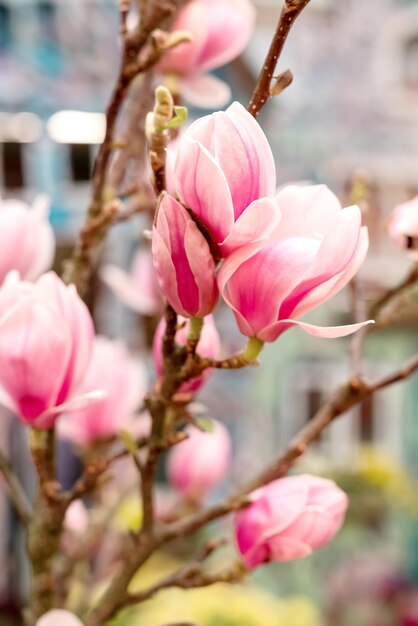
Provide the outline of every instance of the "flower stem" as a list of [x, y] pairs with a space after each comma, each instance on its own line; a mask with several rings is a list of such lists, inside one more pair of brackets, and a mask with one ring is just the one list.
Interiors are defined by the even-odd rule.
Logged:
[[250, 363], [255, 362], [262, 349], [265, 343], [256, 337], [250, 337], [243, 353], [244, 359]]

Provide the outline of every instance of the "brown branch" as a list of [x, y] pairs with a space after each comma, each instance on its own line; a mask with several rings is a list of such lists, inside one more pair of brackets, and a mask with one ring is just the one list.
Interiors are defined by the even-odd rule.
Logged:
[[[151, 37], [153, 31], [176, 10], [176, 6], [169, 0], [163, 0], [154, 4], [152, 11], [147, 12], [147, 19], [139, 25], [136, 31], [126, 34], [123, 40], [123, 47], [119, 74], [109, 103], [106, 110], [106, 130], [104, 140], [100, 147], [94, 167], [92, 200], [88, 209], [85, 224], [73, 253], [72, 259], [66, 264], [64, 275], [67, 282], [75, 284], [80, 294], [84, 294], [87, 288], [96, 254], [97, 249], [106, 236], [109, 227], [109, 223], [103, 223], [101, 228], [91, 229], [91, 225], [100, 217], [105, 202], [114, 199], [105, 196], [114, 192], [106, 189], [106, 179], [111, 157], [114, 147], [114, 138], [117, 120], [131, 84], [135, 77], [156, 64], [165, 50], [158, 47], [158, 42]], [[142, 59], [140, 57], [148, 42], [148, 49]]]
[[248, 111], [256, 118], [267, 101], [274, 93], [274, 86], [272, 95], [271, 90], [271, 85], [276, 67], [288, 35], [296, 19], [311, 0], [285, 0], [273, 39], [268, 52], [262, 69], [248, 106]]
[[380, 299], [373, 303], [369, 310], [369, 314], [377, 319], [378, 324], [379, 322], [379, 318], [384, 309], [395, 300], [397, 300], [406, 291], [415, 285], [418, 281], [418, 264], [415, 264], [404, 280], [399, 284], [393, 288], [386, 291], [384, 295]]
[[10, 496], [17, 513], [23, 525], [27, 526], [31, 520], [32, 512], [32, 508], [31, 504], [19, 479], [15, 473], [10, 463], [4, 454], [0, 450], [0, 471], [3, 475], [5, 480], [8, 485], [10, 492]]
[[213, 575], [205, 573], [200, 562], [193, 562], [186, 565], [171, 575], [146, 590], [133, 594], [126, 594], [124, 601], [124, 607], [141, 603], [149, 599], [162, 590], [174, 587], [184, 589], [200, 588], [212, 585], [218, 583], [235, 583], [242, 579], [247, 572], [241, 561], [237, 561], [223, 571]]
[[290, 468], [301, 455], [307, 450], [308, 446], [318, 439], [327, 426], [336, 418], [375, 392], [407, 378], [418, 370], [418, 357], [414, 357], [411, 361], [399, 370], [370, 384], [357, 379], [353, 379], [336, 391], [332, 397], [301, 430], [285, 450], [271, 465], [232, 496], [208, 509], [201, 511], [189, 517], [174, 523], [163, 531], [162, 542], [170, 541], [175, 538], [187, 536], [208, 523], [226, 515], [246, 505], [248, 493], [272, 481], [285, 476]]

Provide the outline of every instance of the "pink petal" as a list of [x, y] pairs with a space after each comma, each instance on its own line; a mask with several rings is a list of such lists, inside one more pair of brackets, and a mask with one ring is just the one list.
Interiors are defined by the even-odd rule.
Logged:
[[204, 317], [212, 312], [217, 301], [219, 293], [215, 277], [215, 264], [208, 245], [194, 222], [190, 220], [187, 224], [184, 236], [184, 240], [185, 252], [189, 263], [190, 269], [196, 283], [199, 296], [199, 301], [197, 311], [200, 317]]
[[193, 39], [189, 42], [185, 42], [166, 52], [163, 56], [162, 60], [159, 65], [161, 71], [170, 73], [174, 72], [181, 76], [193, 73], [199, 70], [198, 59], [207, 39], [209, 26], [207, 19], [205, 19], [206, 13], [205, 7], [201, 0], [192, 0], [185, 5], [178, 15], [171, 27], [171, 32], [178, 31], [188, 31]]
[[309, 293], [314, 288], [345, 270], [352, 261], [358, 247], [361, 224], [361, 213], [359, 207], [353, 206], [340, 211], [329, 228], [319, 247], [318, 251], [309, 268], [304, 274], [300, 274], [301, 281], [283, 303], [279, 313], [280, 318], [290, 317], [296, 307]]
[[43, 194], [36, 197], [31, 210], [34, 214], [34, 232], [36, 232], [36, 239], [33, 232], [32, 235], [35, 239], [36, 251], [29, 269], [24, 276], [26, 280], [34, 280], [40, 276], [43, 272], [51, 268], [54, 258], [56, 245], [54, 232], [51, 225], [48, 220], [49, 204], [49, 198]]
[[205, 45], [201, 50], [198, 60], [199, 68], [204, 71], [222, 66], [239, 56], [249, 42], [254, 29], [256, 13], [252, 4], [247, 0], [211, 0], [206, 2], [207, 9], [206, 16], [208, 23], [208, 38]]
[[184, 310], [178, 294], [178, 290], [176, 272], [170, 253], [164, 241], [154, 226], [153, 228], [152, 243], [152, 250], [154, 261], [154, 265], [158, 281], [161, 289], [169, 301], [172, 307], [179, 313], [187, 317], [188, 313]]
[[155, 299], [142, 292], [139, 284], [137, 284], [132, 275], [113, 265], [107, 264], [100, 269], [100, 276], [106, 284], [120, 299], [125, 305], [142, 315], [153, 315], [160, 309]]
[[226, 257], [239, 247], [265, 240], [270, 237], [276, 230], [281, 219], [281, 214], [275, 201], [266, 198], [262, 198], [251, 203], [240, 216], [233, 226], [230, 234], [220, 247], [223, 256]]
[[35, 422], [38, 416], [55, 405], [59, 391], [66, 373], [71, 353], [71, 338], [66, 326], [54, 311], [34, 300], [28, 299], [4, 315], [0, 321], [0, 359], [1, 383], [5, 393], [13, 400], [22, 419], [30, 423]]
[[50, 428], [55, 421], [58, 415], [75, 411], [79, 411], [93, 404], [98, 403], [105, 399], [107, 393], [104, 389], [99, 389], [75, 396], [71, 398], [67, 401], [57, 406], [51, 408], [43, 412], [36, 420], [33, 424], [38, 428]]
[[185, 101], [197, 107], [208, 109], [217, 109], [222, 107], [231, 100], [231, 89], [227, 83], [212, 75], [208, 74], [195, 74], [183, 78], [181, 82], [181, 94]]
[[324, 185], [288, 185], [279, 190], [275, 197], [277, 203], [282, 213], [282, 221], [280, 227], [280, 234], [281, 238], [300, 236], [312, 236], [316, 233], [323, 235], [329, 231], [330, 225], [335, 219], [341, 209], [341, 205], [337, 197]]
[[254, 118], [240, 103], [235, 101], [229, 107], [225, 113], [231, 118], [234, 118], [245, 131], [247, 136], [255, 148], [258, 161], [260, 165], [257, 198], [252, 199], [257, 199], [263, 197], [273, 197], [275, 192], [276, 184], [276, 167], [272, 151], [269, 142], [260, 125]]
[[[284, 240], [260, 251], [239, 266], [226, 285], [223, 295], [228, 304], [241, 313], [252, 330], [252, 334], [262, 339], [263, 329], [270, 326], [277, 320], [280, 307], [283, 301], [295, 287], [306, 272], [316, 254], [319, 242], [311, 239], [299, 238]], [[228, 265], [229, 258], [224, 265]]]
[[35, 626], [84, 626], [81, 622], [74, 614], [67, 611], [66, 610], [54, 609], [43, 615], [37, 622]]
[[269, 542], [270, 560], [279, 561], [288, 561], [306, 557], [312, 553], [312, 548], [307, 544], [292, 537], [278, 537], [273, 539]]
[[329, 280], [321, 284], [317, 287], [313, 289], [302, 299], [291, 314], [296, 317], [301, 317], [321, 304], [329, 300], [346, 286], [357, 273], [364, 261], [367, 254], [369, 243], [368, 232], [367, 227], [361, 227], [357, 249], [351, 261], [343, 271]]
[[178, 150], [174, 174], [176, 179], [178, 193], [183, 203], [199, 217], [210, 230], [217, 243], [221, 243], [230, 232], [234, 221], [234, 215], [231, 197], [225, 176], [213, 157], [203, 146], [185, 135], [182, 139]]
[[354, 324], [339, 326], [321, 327], [290, 319], [283, 319], [263, 329], [258, 336], [262, 341], [269, 342], [275, 341], [282, 333], [294, 326], [297, 326], [312, 336], [323, 338], [337, 338], [346, 336], [354, 333], [364, 326], [370, 324], [374, 324], [374, 320], [370, 320]]

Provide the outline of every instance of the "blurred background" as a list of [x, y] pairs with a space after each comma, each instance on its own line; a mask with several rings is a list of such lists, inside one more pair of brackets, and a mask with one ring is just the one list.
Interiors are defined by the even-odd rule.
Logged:
[[[278, 70], [292, 69], [294, 84], [266, 107], [260, 119], [275, 153], [279, 185], [293, 181], [325, 182], [345, 204], [359, 199], [371, 237], [370, 254], [356, 284], [361, 297], [373, 298], [402, 279], [411, 263], [389, 243], [383, 227], [386, 215], [396, 205], [418, 194], [418, 1], [408, 0], [312, 0], [292, 31]], [[299, 469], [333, 477], [350, 494], [351, 504], [345, 529], [331, 545], [303, 562], [266, 566], [252, 576], [250, 590], [222, 588], [192, 592], [166, 592], [147, 604], [139, 615], [126, 615], [119, 624], [151, 626], [188, 618], [204, 626], [418, 626], [418, 387], [416, 379], [383, 391], [338, 420], [312, 449]], [[51, 217], [58, 239], [57, 269], [70, 250], [88, 202], [93, 158], [106, 130], [103, 111], [118, 69], [118, 10], [116, 0], [0, 0], [0, 195], [31, 201], [41, 191], [51, 198]], [[349, 375], [348, 340], [319, 341], [294, 329], [262, 353], [262, 368], [248, 372], [215, 374], [198, 397], [212, 415], [224, 421], [233, 434], [236, 455], [231, 483], [263, 466], [315, 412], [333, 389]], [[123, 339], [152, 368], [147, 350], [152, 320], [140, 318], [122, 305], [95, 274], [90, 301], [98, 332]], [[364, 369], [371, 379], [390, 371], [417, 350], [418, 301], [412, 292], [405, 304], [401, 324], [368, 338]], [[0, 624], [12, 624], [16, 589], [24, 593], [26, 577], [21, 538], [5, 494], [0, 494]], [[280, 4], [277, 0], [259, 1], [257, 30], [244, 56], [217, 73], [231, 85], [236, 99], [247, 103], [270, 41]], [[114, 229], [101, 260], [128, 268], [148, 220], [140, 216]], [[0, 443], [9, 449], [30, 489], [30, 472], [18, 426], [4, 421]], [[310, 317], [326, 325], [350, 321], [350, 293], [345, 293]], [[220, 306], [216, 316], [226, 353], [242, 347], [231, 315]], [[150, 579], [180, 556], [164, 554], [148, 567]], [[190, 108], [191, 119], [206, 112]]]

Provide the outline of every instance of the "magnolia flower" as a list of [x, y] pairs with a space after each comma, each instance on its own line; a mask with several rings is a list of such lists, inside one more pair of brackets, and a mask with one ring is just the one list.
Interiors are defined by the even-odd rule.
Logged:
[[106, 397], [92, 405], [70, 413], [63, 416], [59, 424], [59, 431], [61, 435], [77, 444], [85, 446], [91, 445], [93, 441], [106, 439], [115, 436], [122, 430], [127, 428], [130, 419], [135, 412], [146, 389], [146, 374], [144, 369], [131, 358], [124, 344], [118, 341], [112, 341], [103, 337], [96, 337], [94, 344], [92, 356], [80, 389], [81, 393], [89, 393], [99, 388], [106, 391]]
[[386, 222], [385, 227], [390, 237], [394, 244], [408, 254], [411, 259], [418, 260], [418, 195], [416, 197], [407, 202], [396, 206], [389, 216]]
[[100, 275], [104, 282], [109, 286], [125, 305], [142, 315], [155, 315], [161, 312], [163, 307], [162, 295], [158, 285], [153, 265], [151, 252], [146, 249], [141, 248], [135, 254], [129, 274], [115, 266], [109, 264], [104, 266], [101, 270]]
[[299, 475], [276, 480], [250, 494], [251, 504], [235, 515], [235, 528], [237, 545], [247, 567], [252, 568], [269, 561], [285, 561], [299, 558], [309, 555], [315, 549], [322, 547], [330, 541], [341, 527], [348, 504], [348, 497], [333, 481], [309, 475]]
[[315, 336], [333, 338], [351, 334], [369, 322], [336, 327], [318, 327], [299, 321], [300, 317], [328, 300], [348, 283], [358, 270], [364, 259], [368, 248], [367, 228], [361, 226], [361, 211], [356, 205], [342, 210], [338, 200], [326, 186], [287, 186], [275, 196], [282, 218], [274, 237], [267, 245], [260, 243], [239, 249], [224, 262], [218, 276], [220, 290], [227, 304], [232, 308], [241, 332], [248, 337], [256, 337], [262, 342], [273, 342], [287, 329], [296, 326]]
[[[221, 347], [219, 335], [212, 315], [208, 315], [205, 319], [197, 349], [197, 353], [203, 357], [218, 359], [220, 357]], [[153, 353], [154, 361], [157, 373], [160, 378], [163, 374], [163, 366], [162, 343], [165, 332], [166, 324], [163, 318], [159, 324], [154, 335], [153, 348]], [[201, 376], [196, 377], [180, 386], [180, 392], [196, 392], [211, 374], [211, 369], [206, 369]], [[186, 345], [189, 328], [189, 321], [187, 324], [178, 330], [175, 337], [176, 342], [182, 345]], [[179, 322], [186, 321], [180, 317]]]
[[53, 261], [55, 249], [55, 240], [53, 231], [48, 219], [48, 199], [44, 196], [38, 196], [31, 208], [19, 200], [0, 200], [0, 284], [1, 284], [10, 270], [17, 270], [24, 280], [33, 280], [39, 277], [41, 273], [50, 268]]
[[89, 522], [89, 515], [87, 510], [81, 499], [77, 499], [72, 502], [68, 508], [65, 515], [64, 524], [65, 528], [70, 531], [75, 535], [84, 535], [88, 528]]
[[195, 214], [207, 230], [210, 237], [218, 246], [223, 257], [242, 245], [266, 239], [274, 232], [280, 219], [280, 212], [273, 198], [276, 186], [275, 164], [268, 141], [257, 121], [238, 102], [234, 102], [225, 112], [218, 112], [200, 119], [193, 123], [182, 135], [175, 155], [170, 155], [177, 192], [182, 203]]
[[44, 275], [35, 283], [21, 282], [16, 272], [10, 272], [0, 290], [0, 403], [21, 417], [24, 422], [37, 428], [50, 428], [59, 414], [65, 411], [74, 410], [102, 397], [102, 392], [80, 394], [79, 389], [90, 359], [94, 331], [92, 321], [86, 306], [79, 297], [73, 285], [67, 286], [52, 272]]
[[218, 290], [215, 277], [215, 264], [207, 242], [186, 210], [173, 198], [167, 194], [163, 194], [159, 204], [155, 226], [153, 228], [152, 250], [154, 265], [159, 285], [167, 300], [177, 313], [186, 317], [203, 317], [209, 314], [215, 306], [218, 298]]
[[231, 443], [228, 431], [220, 422], [212, 420], [212, 428], [210, 432], [202, 431], [194, 426], [188, 426], [186, 430], [188, 438], [175, 446], [168, 455], [167, 468], [168, 479], [172, 486], [186, 498], [196, 500], [200, 499], [219, 485], [225, 478], [229, 469], [231, 454]]
[[37, 621], [35, 626], [83, 626], [82, 622], [72, 613], [68, 611], [59, 609], [55, 609], [50, 611], [44, 615]]
[[180, 44], [165, 53], [160, 64], [160, 69], [163, 73], [177, 76], [181, 81], [181, 95], [192, 104], [206, 108], [215, 108], [223, 106], [230, 98], [230, 90], [228, 85], [213, 76], [206, 73], [228, 63], [240, 55], [250, 40], [254, 28], [255, 12], [251, 3], [247, 0], [193, 0], [185, 5], [172, 25], [172, 31], [187, 31], [191, 36], [191, 42]]

